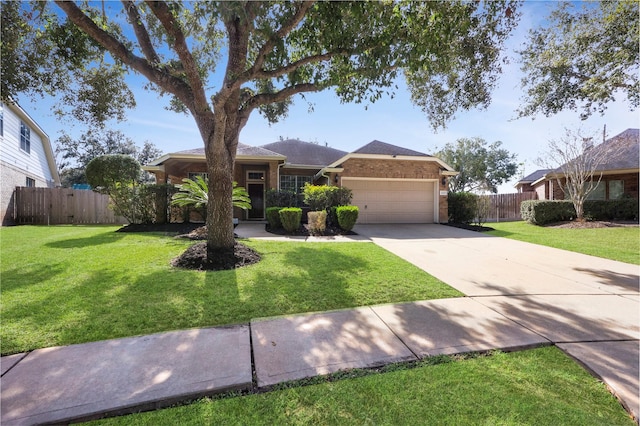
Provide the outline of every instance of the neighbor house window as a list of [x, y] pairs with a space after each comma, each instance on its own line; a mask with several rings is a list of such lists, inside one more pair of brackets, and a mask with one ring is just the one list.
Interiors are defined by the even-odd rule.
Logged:
[[618, 199], [622, 198], [622, 197], [624, 193], [624, 181], [622, 180], [612, 180], [608, 182], [609, 186], [609, 199], [612, 200]]
[[25, 186], [28, 187], [35, 187], [36, 185], [36, 181], [33, 179], [29, 177], [26, 177], [26, 182]]
[[208, 173], [202, 172], [189, 172], [188, 174], [188, 178], [192, 180], [196, 180], [194, 179], [198, 176], [202, 177], [205, 181], [206, 182], [208, 182]]
[[20, 133], [20, 148], [27, 153], [30, 153], [30, 128], [23, 122], [21, 122]]
[[587, 197], [588, 200], [605, 200], [606, 198], [605, 189], [606, 185], [605, 182], [601, 181], [599, 182], [598, 182], [594, 189], [591, 191]]

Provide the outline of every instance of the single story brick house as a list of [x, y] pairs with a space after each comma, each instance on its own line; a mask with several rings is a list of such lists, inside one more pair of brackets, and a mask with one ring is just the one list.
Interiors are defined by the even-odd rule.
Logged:
[[[243, 213], [242, 220], [260, 220], [265, 218], [265, 191], [269, 189], [287, 190], [299, 193], [305, 183], [334, 185], [347, 187], [353, 191], [352, 204], [360, 208], [359, 223], [444, 223], [448, 221], [447, 190], [447, 178], [458, 173], [438, 158], [419, 152], [379, 141], [373, 141], [350, 153], [325, 146], [293, 139], [288, 139], [260, 146], [239, 145], [234, 170], [234, 180], [247, 189], [252, 201], [252, 209]], [[142, 168], [156, 175], [157, 183], [180, 184], [184, 178], [206, 174], [204, 149], [200, 148], [163, 155]]]
[[[606, 159], [595, 171], [596, 180], [602, 174], [600, 182], [594, 191], [589, 195], [588, 199], [599, 200], [613, 200], [628, 196], [639, 200], [640, 152], [640, 129], [628, 129], [592, 148], [594, 150], [603, 150], [607, 155]], [[565, 200], [565, 195], [562, 186], [558, 184], [556, 177], [560, 177], [562, 182], [562, 173], [561, 168], [555, 169], [546, 169], [538, 170], [518, 181], [515, 186], [518, 192], [536, 192], [538, 199], [547, 200]]]

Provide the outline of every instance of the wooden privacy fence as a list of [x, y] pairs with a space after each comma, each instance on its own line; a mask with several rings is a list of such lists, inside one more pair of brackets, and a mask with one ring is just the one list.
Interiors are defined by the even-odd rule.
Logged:
[[521, 220], [520, 209], [521, 202], [527, 200], [533, 200], [537, 199], [537, 193], [533, 192], [525, 192], [523, 193], [499, 194], [493, 194], [489, 195], [491, 201], [489, 214], [487, 220], [492, 222], [507, 221]]
[[42, 225], [65, 224], [122, 224], [127, 222], [125, 218], [116, 215], [109, 207], [109, 196], [88, 190], [78, 190], [66, 188], [16, 187], [15, 194], [15, 224], [38, 224]]

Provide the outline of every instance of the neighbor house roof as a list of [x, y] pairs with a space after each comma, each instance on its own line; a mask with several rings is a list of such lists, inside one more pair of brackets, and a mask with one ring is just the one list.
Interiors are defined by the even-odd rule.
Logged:
[[598, 150], [605, 150], [609, 157], [598, 167], [598, 171], [637, 169], [639, 168], [640, 148], [640, 129], [629, 128], [617, 135], [596, 146], [591, 149]]
[[549, 172], [553, 170], [554, 169], [539, 169], [528, 175], [519, 180], [516, 184], [516, 186], [523, 184], [529, 184], [534, 182], [542, 178]]
[[342, 157], [347, 153], [344, 151], [313, 143], [301, 141], [296, 139], [290, 139], [263, 145], [259, 147], [286, 156], [286, 163], [293, 165], [303, 165], [323, 167]]
[[[606, 159], [594, 170], [606, 174], [630, 171], [638, 171], [640, 167], [640, 129], [629, 128], [617, 135], [605, 140], [602, 144], [594, 146], [591, 150], [594, 150], [597, 154], [604, 153]], [[554, 170], [548, 170], [545, 174], [530, 182], [534, 185], [543, 180], [551, 178], [554, 175], [562, 175], [563, 165]]]

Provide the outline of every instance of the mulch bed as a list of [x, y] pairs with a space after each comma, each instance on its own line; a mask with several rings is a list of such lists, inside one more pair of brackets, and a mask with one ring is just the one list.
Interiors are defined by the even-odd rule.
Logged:
[[230, 270], [257, 263], [261, 260], [260, 255], [252, 249], [236, 241], [233, 251], [219, 251], [213, 256], [209, 257], [207, 251], [207, 242], [199, 242], [188, 248], [184, 253], [172, 260], [171, 264], [175, 267], [196, 270], [207, 270], [211, 271], [224, 270]]
[[[207, 253], [207, 242], [197, 243], [190, 247], [183, 253], [171, 261], [172, 266], [180, 268], [205, 271], [229, 270], [257, 263], [261, 260], [260, 255], [252, 249], [236, 241], [233, 251], [219, 251], [213, 256], [209, 257]], [[115, 232], [160, 232], [169, 235], [174, 235], [178, 238], [182, 238], [194, 240], [206, 240], [207, 236], [206, 227], [201, 223], [168, 223], [164, 224], [128, 224]]]
[[357, 233], [350, 231], [345, 231], [338, 227], [331, 226], [327, 226], [323, 234], [313, 234], [309, 229], [308, 224], [301, 224], [297, 231], [290, 233], [283, 229], [284, 228], [271, 229], [268, 224], [264, 226], [266, 231], [275, 235], [312, 236], [326, 236], [349, 235], [357, 235]]
[[575, 220], [573, 221], [568, 221], [560, 222], [544, 225], [545, 227], [554, 228], [584, 229], [606, 228], [613, 227], [638, 227], [640, 223], [632, 221], [579, 221]]

